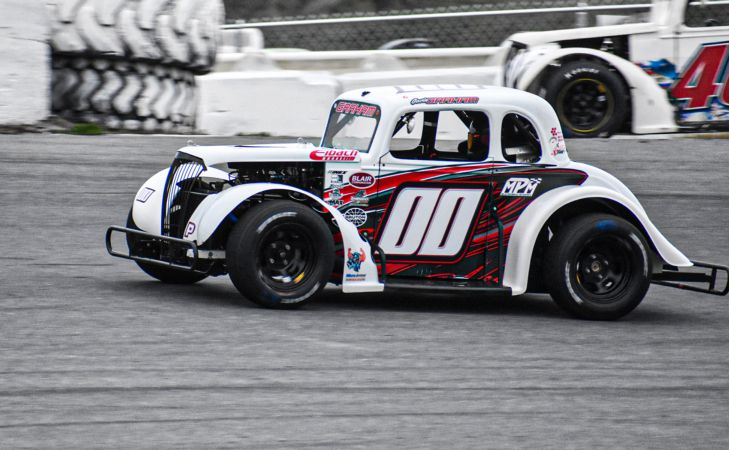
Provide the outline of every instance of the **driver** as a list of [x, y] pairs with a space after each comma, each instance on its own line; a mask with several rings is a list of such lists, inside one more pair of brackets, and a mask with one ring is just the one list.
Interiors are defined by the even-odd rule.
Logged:
[[488, 154], [489, 146], [489, 131], [488, 126], [482, 127], [478, 127], [473, 121], [470, 123], [467, 140], [459, 143], [458, 148], [459, 153], [466, 156], [468, 160], [477, 161], [484, 160]]

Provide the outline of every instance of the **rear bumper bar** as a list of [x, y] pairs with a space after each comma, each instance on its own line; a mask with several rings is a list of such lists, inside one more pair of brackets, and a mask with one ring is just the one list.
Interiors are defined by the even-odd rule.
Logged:
[[[651, 281], [655, 284], [686, 290], [722, 296], [729, 294], [729, 267], [720, 265], [696, 261], [691, 261], [694, 267], [684, 268], [679, 268], [671, 266], [665, 266], [662, 272], [654, 274]], [[723, 281], [723, 286], [717, 286], [721, 272], [724, 274]], [[696, 286], [696, 284], [702, 284], [707, 287]]]
[[[196, 268], [199, 258], [199, 253], [197, 245], [193, 242], [171, 237], [157, 235], [138, 230], [116, 226], [112, 226], [107, 229], [105, 238], [106, 248], [109, 254], [113, 256], [157, 265], [167, 267], [198, 272]], [[114, 250], [111, 240], [112, 234], [115, 232], [121, 233], [127, 235], [131, 234], [143, 239], [148, 242], [159, 245], [160, 247], [169, 249], [171, 254], [192, 255], [185, 258], [187, 264], [181, 264], [181, 258], [166, 260], [158, 259], [146, 256], [134, 255], [129, 252], [121, 252]]]

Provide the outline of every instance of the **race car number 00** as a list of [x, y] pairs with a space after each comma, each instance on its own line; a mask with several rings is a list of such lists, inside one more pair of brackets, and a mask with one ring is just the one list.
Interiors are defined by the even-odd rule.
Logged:
[[379, 245], [386, 255], [410, 255], [444, 257], [454, 256], [459, 253], [468, 234], [475, 214], [481, 203], [484, 189], [468, 188], [446, 188], [414, 187], [402, 189], [391, 207], [379, 239]]
[[[688, 110], [705, 108], [709, 106], [710, 98], [718, 95], [720, 101], [724, 104], [729, 105], [729, 84], [727, 80], [729, 70], [721, 70], [724, 66], [728, 55], [729, 42], [704, 45], [700, 48], [695, 56], [688, 62], [684, 71], [671, 90], [672, 95], [679, 100], [688, 100], [684, 109]], [[720, 95], [717, 91], [723, 85]]]

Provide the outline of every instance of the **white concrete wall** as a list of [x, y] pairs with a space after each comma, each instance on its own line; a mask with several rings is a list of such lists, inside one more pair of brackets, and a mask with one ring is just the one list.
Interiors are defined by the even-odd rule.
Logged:
[[269, 134], [275, 136], [319, 136], [324, 128], [331, 102], [340, 91], [337, 81], [326, 73], [310, 73], [278, 70], [274, 71], [232, 72], [215, 73], [197, 78], [199, 98], [197, 126], [200, 130], [212, 134], [234, 135], [239, 133], [248, 134]]
[[[348, 90], [369, 87], [393, 85], [432, 84], [461, 84], [492, 85], [499, 84], [502, 68], [497, 64], [489, 64], [487, 57], [496, 55], [499, 48], [445, 49], [336, 52], [286, 52], [252, 48], [242, 53], [219, 55], [215, 73], [197, 78], [200, 92], [197, 120], [197, 126], [201, 131], [212, 134], [266, 134], [282, 136], [319, 136], [323, 130], [332, 102], [340, 94]], [[460, 66], [469, 60], [473, 66]], [[292, 67], [305, 68], [309, 70], [291, 70]]]
[[48, 44], [49, 30], [45, 2], [36, 0], [1, 0], [0, 5], [0, 125], [32, 124], [46, 118], [50, 112], [50, 48]]

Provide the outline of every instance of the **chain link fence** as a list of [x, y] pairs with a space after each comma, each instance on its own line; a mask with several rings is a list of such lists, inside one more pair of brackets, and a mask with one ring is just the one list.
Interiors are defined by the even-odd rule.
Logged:
[[[640, 21], [648, 11], [649, 0], [504, 0], [483, 4], [462, 0], [457, 6], [441, 0], [340, 1], [326, 0], [303, 1], [227, 0], [226, 7], [228, 23], [244, 22], [250, 24], [260, 24], [267, 48], [303, 48], [311, 50], [354, 50], [375, 49], [393, 41], [405, 39], [425, 39], [419, 45], [435, 47], [466, 47], [499, 45], [507, 36], [519, 31], [540, 31], [589, 26], [611, 22], [609, 16], [622, 16], [615, 21]], [[541, 9], [536, 12], [483, 16], [469, 14], [484, 11], [520, 10]], [[382, 16], [381, 20], [354, 22], [316, 23], [323, 19], [362, 18]], [[587, 6], [615, 6], [614, 10], [583, 12], [578, 9]], [[301, 24], [281, 24], [277, 22], [304, 20], [315, 23]], [[454, 17], [437, 17], [449, 13], [461, 13]], [[415, 15], [415, 19], [403, 17]]]

